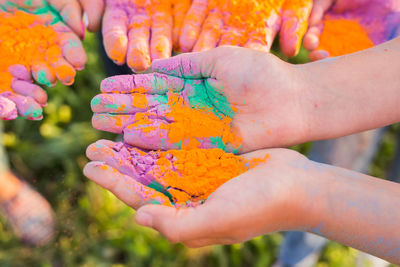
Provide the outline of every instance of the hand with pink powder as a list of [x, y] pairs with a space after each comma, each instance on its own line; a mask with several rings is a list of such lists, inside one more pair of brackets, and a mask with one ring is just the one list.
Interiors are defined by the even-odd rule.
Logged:
[[3, 120], [13, 120], [17, 118], [18, 116], [18, 114], [15, 103], [10, 100], [7, 98], [0, 96], [0, 119]]
[[152, 60], [170, 57], [172, 49], [172, 30], [173, 26], [172, 9], [172, 5], [170, 0], [165, 1], [161, 0], [106, 0], [102, 31], [103, 35], [105, 49], [109, 57], [117, 64], [121, 65], [126, 63], [134, 72], [141, 72], [147, 70], [150, 66]]
[[378, 45], [394, 38], [400, 35], [400, 1], [396, 0], [358, 0], [354, 1], [342, 0], [314, 0], [314, 6], [310, 18], [310, 26], [304, 38], [304, 47], [312, 52], [310, 54], [310, 59], [317, 60], [325, 58], [330, 56], [328, 52], [323, 50], [317, 50], [319, 45], [319, 40], [324, 28], [324, 20], [328, 18], [331, 19], [351, 19], [359, 22], [370, 38], [374, 45]]
[[[93, 120], [94, 127], [101, 130], [117, 133], [123, 133], [125, 142], [135, 146], [147, 149], [177, 149], [186, 144], [187, 140], [171, 140], [170, 131], [174, 130], [175, 123], [179, 123], [180, 118], [172, 118], [170, 98], [167, 92], [176, 92], [194, 109], [203, 106], [211, 108], [224, 120], [231, 120], [229, 127], [235, 135], [241, 138], [239, 145], [231, 139], [222, 138], [218, 135], [208, 137], [200, 135], [203, 127], [215, 129], [206, 118], [186, 121], [183, 128], [196, 127], [199, 131], [193, 134], [202, 149], [216, 147], [233, 152], [247, 152], [268, 146], [289, 145], [299, 143], [303, 140], [306, 124], [298, 100], [300, 91], [291, 83], [303, 84], [297, 69], [272, 55], [243, 48], [223, 47], [204, 52], [185, 54], [166, 60], [154, 61], [152, 70], [160, 73], [111, 77], [103, 81], [101, 89], [104, 94], [95, 97], [92, 102], [92, 109], [95, 113]], [[138, 116], [148, 115], [148, 120], [138, 124]], [[247, 68], [252, 68], [252, 72], [242, 71]], [[280, 90], [271, 90], [279, 85]], [[271, 114], [281, 114], [286, 116], [276, 116]], [[285, 77], [292, 77], [289, 82]], [[138, 98], [146, 100], [138, 102]], [[179, 131], [185, 133], [185, 128]]]
[[223, 45], [234, 45], [241, 46], [267, 52], [269, 51], [276, 35], [280, 33], [280, 41], [282, 52], [288, 56], [295, 56], [299, 51], [302, 40], [307, 28], [309, 15], [312, 7], [312, 0], [306, 0], [254, 1], [248, 2], [244, 1], [240, 2], [232, 3], [228, 1], [208, 0], [194, 0], [188, 13], [185, 20], [180, 39], [180, 47], [183, 52], [196, 51], [203, 51]]

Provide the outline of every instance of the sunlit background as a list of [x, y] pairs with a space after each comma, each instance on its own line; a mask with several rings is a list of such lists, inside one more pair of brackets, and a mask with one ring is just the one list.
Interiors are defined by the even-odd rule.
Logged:
[[[98, 42], [95, 35], [88, 34], [85, 43], [88, 56], [88, 63], [86, 69], [78, 74], [74, 85], [70, 87], [59, 85], [48, 90], [49, 96], [49, 103], [45, 110], [45, 119], [41, 122], [34, 122], [22, 119], [5, 123], [6, 129], [3, 140], [9, 153], [10, 162], [15, 173], [30, 183], [49, 200], [56, 214], [57, 224], [57, 234], [54, 242], [42, 248], [32, 248], [24, 245], [16, 239], [2, 217], [0, 225], [0, 266], [182, 266], [269, 266], [275, 261], [283, 236], [279, 233], [261, 237], [245, 243], [229, 246], [217, 246], [198, 249], [188, 249], [181, 245], [171, 245], [156, 232], [136, 225], [133, 210], [125, 205], [108, 192], [86, 179], [81, 172], [88, 160], [85, 156], [85, 149], [91, 143], [102, 138], [116, 139], [115, 135], [99, 132], [91, 127], [90, 99], [99, 92], [99, 84], [105, 76], [101, 59], [98, 54]], [[355, 266], [356, 250], [331, 242], [324, 250], [319, 260], [318, 266]], [[383, 142], [373, 163], [370, 167], [370, 175], [385, 177], [385, 171], [390, 165], [395, 149], [396, 131], [397, 125], [385, 134]], [[294, 63], [304, 63], [307, 59], [307, 53], [303, 50], [298, 57], [289, 60]], [[294, 148], [306, 154], [311, 144], [305, 144]], [[278, 50], [273, 49], [280, 57]]]

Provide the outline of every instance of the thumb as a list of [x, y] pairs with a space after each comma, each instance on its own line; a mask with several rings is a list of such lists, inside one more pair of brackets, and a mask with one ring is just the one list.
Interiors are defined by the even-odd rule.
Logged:
[[187, 242], [194, 240], [204, 239], [214, 237], [217, 232], [216, 222], [215, 218], [221, 214], [221, 211], [217, 212], [218, 210], [216, 205], [207, 205], [207, 203], [193, 208], [183, 208], [179, 209], [177, 208], [158, 205], [146, 205], [140, 208], [136, 213], [136, 219], [137, 223], [143, 226], [150, 227], [161, 233], [165, 237], [172, 243]]
[[179, 77], [186, 78], [199, 78], [210, 77], [213, 72], [217, 58], [220, 56], [221, 51], [220, 47], [216, 49], [214, 49], [202, 52], [186, 53], [173, 57], [165, 59], [154, 60], [152, 64], [152, 70], [156, 72]]

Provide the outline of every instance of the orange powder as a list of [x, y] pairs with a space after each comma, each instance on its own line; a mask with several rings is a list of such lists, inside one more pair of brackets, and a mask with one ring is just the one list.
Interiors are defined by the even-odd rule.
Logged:
[[[164, 115], [169, 119], [174, 120], [170, 123], [161, 125], [161, 129], [167, 130], [170, 143], [178, 143], [185, 139], [181, 147], [183, 149], [191, 149], [200, 147], [200, 143], [197, 139], [204, 139], [212, 137], [220, 137], [222, 143], [226, 144], [228, 143], [234, 146], [234, 149], [239, 148], [241, 143], [241, 139], [233, 133], [231, 129], [232, 119], [228, 117], [224, 116], [221, 118], [216, 115], [210, 108], [193, 108], [187, 105], [178, 93], [168, 92], [168, 105], [171, 109]], [[147, 126], [152, 124], [148, 117], [153, 115], [146, 112], [144, 113], [136, 113], [135, 118], [136, 122], [129, 127], [139, 127], [143, 128], [143, 132], [150, 132], [156, 128]], [[139, 98], [135, 98], [134, 103], [135, 106], [142, 106], [143, 102], [138, 103]], [[147, 99], [141, 99], [141, 101], [145, 101]]]
[[268, 153], [263, 159], [254, 159], [249, 161], [230, 153], [227, 153], [220, 149], [194, 149], [190, 150], [173, 150], [160, 152], [160, 157], [156, 162], [156, 167], [150, 172], [161, 185], [171, 194], [175, 204], [183, 204], [188, 201], [195, 202], [206, 200], [216, 189], [229, 180], [236, 177], [259, 164], [265, 162], [269, 157]]
[[[61, 50], [58, 46], [57, 41], [57, 33], [49, 27], [44, 25], [44, 23], [38, 16], [29, 14], [21, 11], [17, 11], [13, 14], [0, 12], [0, 92], [11, 91], [11, 87], [12, 77], [8, 70], [10, 66], [19, 64], [25, 66], [29, 71], [31, 66], [36, 63], [43, 62], [53, 63], [61, 54]], [[56, 73], [61, 73], [59, 68]], [[71, 73], [65, 73], [65, 75], [71, 75]]]
[[374, 45], [368, 36], [366, 32], [362, 27], [359, 22], [355, 20], [345, 19], [335, 19], [327, 17], [324, 22], [324, 29], [320, 38], [320, 44], [317, 50], [323, 50], [328, 51], [331, 57], [339, 56], [352, 53], [372, 47]]
[[267, 30], [266, 27], [266, 21], [273, 15], [280, 15], [284, 0], [211, 0], [209, 4], [209, 9], [211, 10], [216, 8], [222, 11], [224, 15], [225, 24], [240, 30], [247, 31], [240, 43], [244, 43], [250, 35], [256, 33], [264, 35]]

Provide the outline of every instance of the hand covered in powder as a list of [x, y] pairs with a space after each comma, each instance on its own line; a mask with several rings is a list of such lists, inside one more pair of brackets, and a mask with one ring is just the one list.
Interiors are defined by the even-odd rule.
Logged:
[[185, 20], [180, 39], [180, 45], [183, 52], [196, 51], [203, 51], [223, 45], [234, 45], [241, 46], [267, 52], [270, 48], [278, 32], [280, 32], [280, 40], [282, 51], [288, 56], [294, 56], [299, 52], [300, 46], [308, 25], [308, 19], [312, 6], [312, 0], [248, 1], [202, 0], [194, 0], [188, 13]]
[[169, 150], [164, 152], [158, 151], [152, 151], [146, 152], [123, 143], [116, 143], [105, 140], [101, 140], [88, 147], [87, 152], [88, 158], [94, 161], [85, 168], [85, 174], [100, 185], [112, 191], [124, 201], [135, 203], [132, 207], [137, 208], [149, 201], [158, 199], [159, 204], [173, 205], [179, 207], [197, 206], [202, 203], [220, 186], [227, 181], [237, 176], [260, 163], [267, 160], [268, 156], [264, 154], [262, 158], [250, 161], [218, 149]]
[[172, 4], [170, 0], [106, 0], [105, 13], [103, 19], [103, 27], [102, 29], [105, 49], [109, 57], [116, 63], [120, 65], [126, 63], [133, 71], [138, 72], [144, 71], [150, 67], [151, 60], [170, 57], [172, 49], [172, 29], [173, 25], [172, 10]]
[[[218, 189], [210, 195], [202, 205], [198, 206], [178, 209], [161, 205], [145, 205], [154, 202], [167, 203], [168, 199], [151, 189], [138, 182], [137, 175], [126, 175], [133, 168], [131, 163], [122, 158], [122, 149], [119, 153], [113, 149], [115, 143], [107, 141], [100, 141], [88, 148], [87, 154], [89, 158], [97, 161], [88, 164], [84, 171], [85, 175], [101, 186], [109, 190], [125, 203], [135, 209], [139, 209], [136, 215], [136, 219], [139, 224], [153, 228], [162, 233], [170, 242], [181, 242], [188, 246], [193, 247], [203, 246], [211, 244], [228, 244], [241, 242], [266, 233], [283, 230], [301, 228], [299, 217], [303, 216], [298, 208], [299, 203], [304, 204], [307, 196], [298, 189], [298, 183], [304, 182], [296, 166], [305, 166], [309, 164], [306, 158], [294, 151], [282, 149], [274, 149], [250, 153], [242, 156], [243, 159], [263, 158], [267, 152], [270, 156], [266, 162], [237, 176], [223, 184], [218, 185]], [[204, 177], [200, 176], [193, 180], [193, 184], [200, 183]], [[203, 159], [204, 165], [208, 164], [207, 159]], [[224, 168], [223, 171], [229, 172], [230, 168]], [[216, 159], [209, 159], [215, 161], [215, 165], [219, 165]], [[218, 177], [213, 178], [218, 182]], [[209, 181], [203, 185], [207, 185]]]
[[377, 45], [392, 39], [400, 35], [400, 1], [394, 0], [383, 1], [379, 0], [359, 0], [355, 1], [339, 0], [314, 0], [314, 6], [310, 18], [310, 26], [304, 39], [304, 44], [305, 48], [311, 51], [310, 58], [314, 60], [325, 58], [330, 56], [329, 52], [320, 47], [320, 39], [328, 22], [332, 20], [346, 19], [347, 20], [353, 20], [359, 23], [370, 39], [373, 45]]
[[217, 148], [232, 152], [246, 152], [266, 147], [287, 146], [305, 141], [308, 126], [301, 102], [301, 90], [307, 86], [301, 75], [296, 68], [270, 54], [237, 47], [221, 47], [209, 51], [179, 55], [170, 59], [154, 61], [153, 68], [154, 74], [111, 77], [103, 81], [101, 90], [104, 94], [95, 97], [92, 102], [92, 110], [96, 113], [93, 118], [93, 126], [100, 130], [124, 134], [124, 141], [132, 145], [147, 149]]
[[[46, 38], [50, 46], [44, 51], [37, 51], [37, 53], [45, 53], [45, 60], [32, 62], [30, 67], [34, 78], [38, 83], [48, 86], [52, 86], [56, 83], [57, 79], [66, 85], [71, 85], [74, 81], [76, 70], [82, 70], [86, 63], [87, 58], [81, 42], [78, 36], [83, 36], [84, 30], [83, 24], [80, 24], [76, 21], [81, 21], [81, 14], [79, 2], [73, 1], [48, 1], [37, 0], [29, 1], [15, 0], [11, 1], [7, 0], [0, 0], [0, 9], [9, 13], [15, 14], [20, 11], [18, 14], [21, 26], [25, 23], [24, 27], [28, 25], [27, 19], [30, 25], [43, 25], [54, 31], [54, 34], [47, 32], [47, 36], [43, 36], [40, 38]], [[23, 15], [22, 12], [36, 15], [37, 19]]]
[[[34, 84], [30, 73], [24, 65], [14, 65], [9, 68], [9, 74], [12, 78], [11, 87], [12, 90], [7, 90], [0, 92], [2, 109], [0, 112], [0, 118], [4, 120], [11, 120], [16, 119], [18, 115], [31, 120], [41, 120], [43, 117], [43, 112], [42, 107], [47, 103], [47, 95], [43, 89], [37, 85]], [[0, 74], [1, 78], [4, 74]]]

